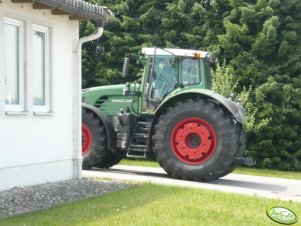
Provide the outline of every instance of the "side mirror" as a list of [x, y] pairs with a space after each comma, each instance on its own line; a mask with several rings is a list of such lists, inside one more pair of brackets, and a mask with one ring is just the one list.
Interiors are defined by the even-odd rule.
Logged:
[[125, 57], [124, 60], [122, 73], [122, 77], [124, 77], [124, 78], [128, 76], [128, 72], [129, 58], [127, 57]]
[[218, 59], [214, 56], [212, 55], [214, 54], [208, 53], [206, 56], [207, 59], [211, 66], [213, 66], [218, 63]]

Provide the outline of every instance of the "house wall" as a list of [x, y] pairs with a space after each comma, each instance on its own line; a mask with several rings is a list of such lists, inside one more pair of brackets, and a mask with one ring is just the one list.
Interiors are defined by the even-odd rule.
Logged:
[[[74, 128], [73, 107], [75, 54], [72, 52], [78, 39], [78, 21], [70, 21], [67, 16], [58, 16], [52, 15], [50, 10], [34, 10], [31, 3], [17, 4], [11, 3], [10, 0], [0, 1], [0, 156], [0, 190], [8, 189], [15, 186], [19, 186], [70, 179], [74, 178], [74, 151], [73, 134]], [[5, 57], [3, 49], [4, 38], [3, 34], [4, 30], [4, 17], [12, 18], [23, 21], [24, 25], [25, 38], [24, 51], [24, 112], [18, 112], [7, 111], [5, 104], [5, 68], [3, 64]], [[33, 102], [32, 68], [35, 62], [32, 56], [32, 50], [31, 29], [33, 24], [49, 27], [50, 41], [50, 107], [49, 112], [34, 113]]]

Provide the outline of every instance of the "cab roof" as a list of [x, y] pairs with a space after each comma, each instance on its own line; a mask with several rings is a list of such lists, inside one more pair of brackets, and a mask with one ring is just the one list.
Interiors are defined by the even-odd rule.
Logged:
[[206, 57], [209, 52], [197, 50], [183, 49], [170, 48], [142, 48], [142, 52], [144, 55], [151, 56], [155, 54], [155, 49], [156, 49], [156, 55], [171, 55], [173, 54], [177, 56], [190, 57], [195, 57], [195, 53], [200, 54], [201, 59], [202, 58]]

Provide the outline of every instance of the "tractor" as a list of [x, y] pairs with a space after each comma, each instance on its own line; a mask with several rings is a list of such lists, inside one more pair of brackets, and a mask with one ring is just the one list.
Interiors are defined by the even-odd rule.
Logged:
[[222, 96], [211, 90], [211, 80], [210, 71], [211, 65], [214, 60], [213, 56], [208, 52], [196, 50], [159, 48], [142, 48], [142, 55], [127, 54], [124, 59], [122, 76], [127, 77], [131, 68], [135, 67], [133, 61], [140, 63], [143, 67], [143, 72], [138, 82], [89, 88], [82, 91], [82, 141], [83, 169], [87, 170], [93, 167], [108, 168], [119, 163], [122, 158], [155, 158], [163, 169], [172, 177], [186, 180], [205, 181], [219, 178], [233, 171], [239, 163], [246, 164], [250, 163], [250, 158], [244, 158], [246, 143], [244, 127], [246, 120], [243, 109], [240, 104]]

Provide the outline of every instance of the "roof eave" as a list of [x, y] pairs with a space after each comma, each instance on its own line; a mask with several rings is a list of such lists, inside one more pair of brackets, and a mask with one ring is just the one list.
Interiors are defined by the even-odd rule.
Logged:
[[92, 20], [96, 22], [98, 26], [102, 26], [108, 21], [108, 17], [112, 14], [110, 10], [106, 7], [93, 4], [80, 0], [12, 0], [12, 2], [17, 3], [33, 3], [33, 9], [41, 9], [43, 8], [52, 10], [52, 14], [56, 15], [65, 14], [69, 15], [71, 20]]

